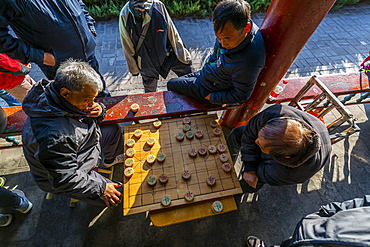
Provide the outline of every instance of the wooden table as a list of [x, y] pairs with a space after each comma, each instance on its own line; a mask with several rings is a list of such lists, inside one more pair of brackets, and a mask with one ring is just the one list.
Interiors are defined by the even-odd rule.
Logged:
[[[218, 136], [214, 135], [213, 130], [209, 123], [217, 118], [216, 115], [200, 115], [191, 117], [191, 131], [202, 130], [204, 136], [200, 139], [194, 138], [190, 140], [185, 138], [181, 143], [175, 138], [176, 134], [183, 131], [183, 118], [174, 118], [163, 120], [160, 128], [156, 129], [151, 122], [142, 124], [127, 125], [124, 132], [125, 142], [129, 139], [135, 139], [134, 148], [136, 152], [134, 158], [134, 175], [129, 178], [124, 178], [124, 193], [123, 214], [128, 215], [149, 211], [152, 222], [157, 226], [164, 226], [204, 217], [215, 215], [211, 209], [212, 203], [217, 200], [222, 202], [224, 207], [222, 213], [237, 209], [233, 196], [242, 192], [239, 182], [234, 169], [228, 173], [221, 168], [223, 163], [220, 159], [220, 153], [212, 154], [208, 153], [204, 156], [189, 157], [188, 151], [192, 148], [208, 147], [211, 145], [226, 144], [223, 132]], [[168, 183], [162, 184], [158, 181], [154, 187], [147, 184], [147, 180], [150, 175], [160, 176], [163, 172], [169, 176]], [[163, 163], [157, 161], [151, 165], [146, 162], [146, 157], [151, 154], [156, 155], [163, 152], [167, 157]], [[161, 200], [164, 195], [169, 195], [172, 203], [168, 207], [161, 205]], [[184, 195], [190, 189], [195, 195], [194, 201], [188, 202], [184, 199]], [[216, 184], [212, 186], [207, 185], [206, 180], [209, 175], [216, 177]], [[189, 180], [182, 179], [183, 170], [189, 170], [192, 174]], [[136, 129], [140, 129], [144, 132], [141, 137], [136, 139], [133, 135]], [[152, 147], [147, 145], [146, 140], [152, 136], [156, 141]], [[226, 150], [225, 154], [229, 157], [228, 163], [232, 164], [230, 153]], [[125, 144], [125, 151], [129, 148]]]

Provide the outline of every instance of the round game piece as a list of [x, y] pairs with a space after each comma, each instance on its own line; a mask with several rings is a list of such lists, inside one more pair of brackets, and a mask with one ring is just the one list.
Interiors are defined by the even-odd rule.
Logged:
[[164, 206], [169, 206], [171, 202], [171, 199], [169, 195], [165, 195], [162, 197], [161, 204]]
[[228, 160], [228, 155], [223, 153], [223, 154], [220, 155], [220, 160], [223, 162], [227, 162]]
[[161, 183], [166, 183], [168, 180], [168, 176], [167, 175], [163, 173], [163, 174], [160, 175], [158, 179]]
[[191, 177], [191, 173], [187, 170], [184, 170], [182, 176], [185, 180], [189, 179]]
[[140, 106], [136, 103], [135, 103], [131, 105], [130, 108], [132, 111], [133, 112], [137, 112], [140, 108]]
[[226, 172], [230, 172], [232, 168], [230, 163], [223, 163], [222, 165], [222, 169]]
[[197, 155], [197, 150], [195, 148], [191, 148], [189, 151], [189, 156], [192, 157], [196, 157]]
[[214, 127], [213, 132], [215, 136], [220, 136], [221, 132], [221, 129], [219, 128], [215, 128]]
[[198, 139], [202, 138], [203, 136], [203, 132], [201, 130], [197, 130], [195, 133], [195, 137]]
[[184, 124], [183, 129], [184, 132], [190, 131], [191, 130], [191, 126], [188, 124]]
[[132, 158], [133, 157], [135, 153], [135, 149], [133, 148], [128, 148], [126, 151], [126, 156], [130, 158]]
[[215, 145], [210, 145], [209, 147], [208, 145], [208, 150], [211, 154], [215, 154], [217, 151], [217, 149]]
[[128, 139], [126, 143], [126, 145], [130, 148], [132, 148], [134, 146], [135, 142], [135, 140], [133, 139]]
[[166, 158], [165, 154], [161, 153], [158, 153], [157, 156], [157, 161], [160, 162], [164, 162], [165, 158]]
[[214, 128], [218, 126], [218, 122], [216, 120], [212, 120], [210, 123], [210, 125], [213, 129]]
[[124, 172], [124, 176], [128, 178], [132, 177], [133, 173], [134, 173], [134, 169], [131, 167], [129, 167], [125, 169]]
[[212, 207], [212, 212], [215, 213], [219, 213], [223, 211], [223, 206], [222, 202], [218, 201], [214, 201], [216, 202], [213, 202]]
[[216, 182], [216, 181], [215, 177], [211, 176], [209, 176], [206, 181], [209, 186], [213, 186]]
[[207, 149], [203, 147], [199, 148], [198, 151], [199, 155], [203, 156], [207, 154]]
[[157, 181], [157, 177], [153, 175], [152, 175], [150, 176], [149, 176], [147, 181], [148, 185], [153, 186], [155, 185]]
[[138, 129], [137, 128], [134, 132], [134, 136], [137, 138], [140, 138], [142, 135], [142, 130]]
[[155, 155], [151, 154], [149, 155], [148, 155], [146, 160], [148, 164], [153, 164], [154, 163], [156, 159]]
[[153, 126], [158, 129], [161, 125], [163, 123], [159, 120], [158, 120], [154, 122], [153, 121]]
[[149, 137], [146, 142], [147, 145], [151, 147], [152, 146], [155, 144], [155, 139], [153, 137]]
[[185, 133], [186, 138], [190, 140], [194, 138], [194, 133], [191, 131], [189, 131]]
[[217, 150], [221, 153], [225, 152], [227, 148], [225, 144], [220, 144], [217, 146]]
[[126, 167], [130, 167], [133, 166], [134, 162], [134, 159], [132, 158], [127, 158], [125, 161], [125, 165]]
[[183, 133], [177, 133], [176, 135], [176, 139], [179, 141], [183, 141], [185, 136]]
[[193, 201], [194, 199], [194, 193], [193, 192], [189, 190], [190, 191], [186, 191], [184, 195], [185, 200], [189, 202], [189, 201]]
[[189, 117], [185, 117], [184, 119], [183, 117], [183, 124], [190, 124], [191, 123], [191, 119]]

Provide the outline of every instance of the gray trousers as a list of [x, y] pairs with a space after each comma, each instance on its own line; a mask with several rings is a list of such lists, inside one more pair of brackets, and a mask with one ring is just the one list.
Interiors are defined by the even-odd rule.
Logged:
[[[166, 59], [165, 63], [162, 67], [161, 69], [163, 70], [161, 74], [167, 74], [171, 69], [177, 76], [181, 77], [180, 76], [186, 75], [192, 72], [192, 69], [190, 64], [185, 64], [179, 61], [176, 56], [172, 51], [169, 56]], [[142, 76], [145, 93], [154, 92], [158, 91], [157, 90], [157, 86], [160, 72], [159, 74], [154, 68], [150, 71], [152, 72], [146, 71], [147, 72], [142, 71], [140, 72]]]

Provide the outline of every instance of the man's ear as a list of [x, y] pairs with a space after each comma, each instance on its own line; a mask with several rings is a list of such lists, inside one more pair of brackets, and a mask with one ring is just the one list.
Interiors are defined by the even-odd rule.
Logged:
[[250, 32], [251, 28], [251, 24], [252, 23], [248, 22], [245, 28], [245, 32], [248, 33]]
[[60, 95], [65, 99], [67, 99], [68, 95], [72, 92], [68, 89], [66, 88], [61, 88], [60, 91]]

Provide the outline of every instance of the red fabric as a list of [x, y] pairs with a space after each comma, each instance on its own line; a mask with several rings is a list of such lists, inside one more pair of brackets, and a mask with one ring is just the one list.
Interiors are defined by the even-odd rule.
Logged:
[[[11, 89], [18, 85], [22, 83], [26, 75], [20, 76], [13, 75], [5, 72], [0, 72], [0, 88], [3, 89]], [[6, 55], [1, 53], [0, 54], [0, 66], [5, 69], [10, 71], [11, 72], [17, 72], [21, 70], [21, 66], [19, 62], [16, 60], [12, 59]]]
[[370, 60], [370, 56], [369, 56], [361, 63], [360, 67], [361, 65], [363, 67], [365, 62], [369, 61]]

